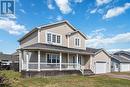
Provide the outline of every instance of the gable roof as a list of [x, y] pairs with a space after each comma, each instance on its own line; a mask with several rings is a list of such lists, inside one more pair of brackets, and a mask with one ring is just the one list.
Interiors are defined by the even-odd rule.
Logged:
[[84, 34], [79, 31], [66, 20], [62, 21], [61, 21], [49, 24], [40, 26], [35, 28], [29, 32], [17, 41], [21, 42], [19, 41], [21, 41], [28, 36], [34, 32], [36, 32], [38, 30], [48, 27], [56, 25], [63, 24], [65, 23], [66, 24], [72, 29], [80, 34], [86, 39], [88, 38], [84, 35]]
[[121, 56], [117, 55], [115, 55], [111, 54], [111, 58], [118, 60], [120, 63], [129, 63], [130, 61], [130, 60]]
[[86, 51], [93, 53], [95, 54], [93, 55], [96, 55], [101, 52], [103, 52], [110, 57], [109, 53], [104, 49], [102, 48], [98, 49], [92, 48], [88, 48], [87, 46]]
[[70, 36], [75, 34], [78, 33], [86, 39], [88, 38], [84, 35], [84, 34], [79, 31], [72, 31], [74, 32], [70, 32], [65, 35]]
[[130, 56], [130, 52], [126, 51], [119, 51], [113, 54], [116, 54], [114, 55], [123, 54], [121, 53], [126, 54]]

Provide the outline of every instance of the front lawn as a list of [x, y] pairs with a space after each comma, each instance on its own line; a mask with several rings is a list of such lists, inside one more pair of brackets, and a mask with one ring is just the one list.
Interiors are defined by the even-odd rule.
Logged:
[[121, 79], [112, 78], [105, 76], [88, 77], [86, 76], [59, 76], [61, 77], [56, 77], [40, 78], [29, 78], [23, 79], [20, 81], [21, 82], [17, 84], [16, 87], [130, 87], [130, 82], [129, 80]]
[[20, 73], [16, 72], [13, 73], [13, 71], [2, 71], [1, 73], [0, 71], [0, 76], [5, 77], [3, 78], [7, 78], [6, 79], [4, 83], [8, 86], [5, 87], [130, 87], [130, 81], [125, 79], [119, 79], [106, 76], [105, 75], [95, 76], [90, 77], [86, 76], [56, 76], [52, 77], [40, 78], [22, 78], [20, 77]]

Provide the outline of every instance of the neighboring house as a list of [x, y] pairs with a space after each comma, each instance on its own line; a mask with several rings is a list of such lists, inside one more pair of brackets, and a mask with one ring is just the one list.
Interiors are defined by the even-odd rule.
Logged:
[[0, 55], [0, 59], [1, 65], [10, 65], [10, 63], [12, 63], [11, 59], [11, 55], [9, 54], [5, 54], [1, 52]]
[[111, 60], [112, 60], [111, 64], [111, 68], [113, 69], [111, 69], [113, 73], [114, 72], [121, 72], [130, 71], [130, 52], [122, 51], [118, 51], [120, 52], [117, 52], [112, 55], [111, 56]]
[[19, 71], [19, 53], [18, 52], [14, 52], [12, 55], [12, 60], [11, 69], [17, 71]]
[[130, 59], [130, 52], [126, 51], [119, 51], [113, 54], [116, 55], [122, 56], [126, 58]]
[[15, 54], [5, 54], [1, 52], [0, 55], [0, 68], [2, 69], [13, 70], [18, 71], [19, 67], [19, 61], [18, 52], [16, 56], [16, 52]]
[[62, 73], [82, 72], [83, 76], [84, 75], [89, 72], [92, 73], [92, 72], [97, 74], [110, 72], [111, 70], [110, 65], [111, 60], [108, 54], [102, 49], [98, 49], [86, 48], [85, 43], [88, 39], [84, 34], [74, 28], [71, 24], [66, 21], [63, 21], [43, 26], [37, 27], [28, 33], [19, 40], [20, 45], [19, 52], [19, 70], [25, 73], [25, 74], [30, 73], [38, 72], [44, 73], [44, 75], [56, 72], [55, 74]]

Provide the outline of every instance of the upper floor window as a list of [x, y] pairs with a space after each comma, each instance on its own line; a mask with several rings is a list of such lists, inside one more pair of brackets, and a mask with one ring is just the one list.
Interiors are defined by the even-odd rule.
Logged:
[[51, 33], [47, 33], [47, 42], [51, 42]]
[[81, 42], [79, 38], [75, 38], [74, 40], [74, 44], [76, 47], [80, 47], [80, 44]]
[[61, 38], [58, 34], [57, 37], [57, 43], [58, 43], [62, 42], [60, 40]]
[[51, 32], [47, 33], [47, 37], [46, 38], [48, 43], [61, 44], [61, 35], [53, 33], [49, 33]]

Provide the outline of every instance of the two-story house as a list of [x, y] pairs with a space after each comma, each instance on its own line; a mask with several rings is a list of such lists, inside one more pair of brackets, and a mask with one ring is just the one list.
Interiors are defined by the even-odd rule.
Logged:
[[[19, 52], [19, 58], [20, 62], [19, 67], [20, 65], [19, 70], [25, 73], [41, 72], [41, 73], [45, 75], [54, 73], [56, 74], [61, 73], [61, 72], [65, 74], [66, 73], [82, 72], [84, 75], [86, 70], [88, 75], [90, 72], [97, 73], [103, 73], [110, 72], [110, 59], [105, 51], [101, 49], [98, 49], [86, 48], [85, 43], [86, 42], [88, 38], [82, 33], [74, 28], [69, 22], [65, 21], [61, 21], [56, 23], [55, 23], [38, 27], [37, 27], [28, 33], [20, 39], [19, 40], [20, 45]], [[96, 70], [96, 64], [98, 68]], [[105, 66], [102, 68], [100, 67]]]

